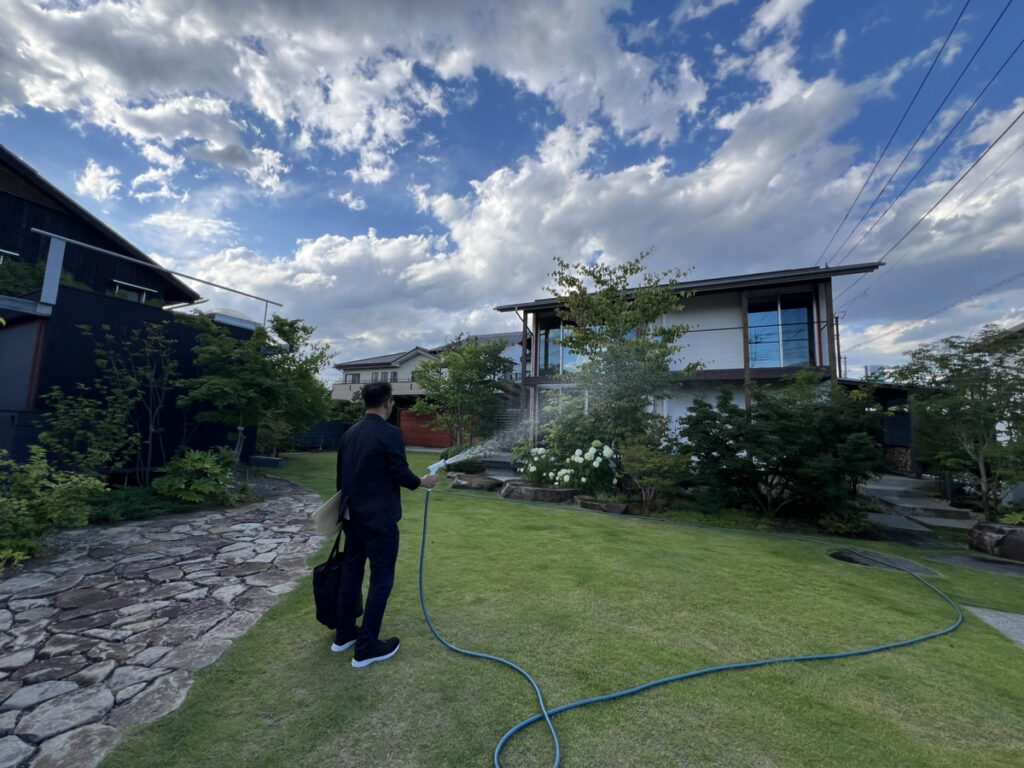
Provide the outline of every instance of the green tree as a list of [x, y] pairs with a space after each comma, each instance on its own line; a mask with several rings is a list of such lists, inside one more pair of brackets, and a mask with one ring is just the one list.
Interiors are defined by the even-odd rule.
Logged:
[[890, 370], [894, 382], [921, 388], [911, 396], [911, 407], [917, 420], [918, 456], [938, 469], [964, 474], [979, 496], [984, 514], [989, 520], [998, 517], [1001, 496], [1007, 483], [1024, 479], [1024, 333], [1008, 334], [996, 326], [987, 326], [971, 337], [952, 336], [921, 346], [910, 352], [908, 363]]
[[[313, 341], [314, 327], [306, 325], [299, 319], [289, 320], [274, 314], [269, 330], [258, 326], [248, 340], [237, 339], [225, 329], [206, 319], [195, 321], [204, 329], [193, 348], [196, 367], [200, 375], [186, 382], [188, 391], [178, 399], [178, 405], [196, 412], [197, 421], [234, 425], [240, 428], [266, 425], [275, 444], [286, 437], [304, 431], [330, 412], [330, 394], [318, 375], [329, 360], [329, 344]], [[241, 428], [235, 454], [237, 458], [241, 447]]]
[[432, 416], [431, 428], [448, 431], [454, 446], [467, 446], [493, 433], [497, 425], [497, 417], [502, 404], [501, 396], [505, 389], [504, 378], [514, 369], [514, 363], [502, 355], [505, 345], [501, 342], [482, 344], [458, 338], [442, 350], [437, 359], [424, 362], [416, 369], [416, 379], [424, 391], [424, 396], [409, 409], [413, 413]]
[[144, 485], [148, 483], [154, 462], [161, 464], [167, 458], [162, 439], [162, 417], [179, 383], [176, 341], [167, 335], [168, 321], [116, 331], [104, 324], [97, 333], [88, 325], [78, 326], [84, 341], [93, 347], [97, 375], [91, 384], [79, 383], [76, 394], [68, 394], [56, 387], [43, 398], [50, 410], [43, 418], [40, 442], [61, 465], [100, 476], [134, 462]]
[[[668, 395], [676, 378], [690, 373], [698, 367], [693, 363], [681, 372], [672, 371], [671, 362], [682, 347], [677, 343], [688, 330], [684, 324], [664, 324], [665, 315], [682, 309], [681, 297], [676, 284], [684, 276], [680, 270], [669, 270], [659, 274], [649, 273], [644, 263], [650, 252], [615, 267], [599, 263], [590, 265], [572, 264], [556, 256], [556, 270], [551, 274], [556, 286], [546, 289], [561, 302], [560, 316], [570, 327], [561, 343], [583, 360], [578, 371], [566, 377], [576, 383], [576, 391], [568, 396], [585, 398], [587, 410], [602, 427], [606, 439], [619, 446], [650, 433], [654, 399]], [[555, 406], [572, 414], [563, 403]]]

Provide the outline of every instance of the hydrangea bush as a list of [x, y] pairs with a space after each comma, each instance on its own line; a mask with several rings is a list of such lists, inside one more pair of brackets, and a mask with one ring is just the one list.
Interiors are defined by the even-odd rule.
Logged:
[[560, 487], [571, 487], [590, 494], [607, 493], [615, 490], [618, 484], [619, 457], [611, 446], [595, 439], [585, 448], [576, 448], [570, 456], [560, 457], [543, 447], [532, 448], [524, 454], [518, 471], [531, 483]]

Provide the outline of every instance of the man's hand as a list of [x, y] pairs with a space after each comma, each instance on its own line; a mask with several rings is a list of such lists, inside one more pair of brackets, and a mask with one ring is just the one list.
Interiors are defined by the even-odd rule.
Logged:
[[437, 475], [427, 474], [420, 478], [421, 487], [428, 490], [434, 488], [437, 482]]

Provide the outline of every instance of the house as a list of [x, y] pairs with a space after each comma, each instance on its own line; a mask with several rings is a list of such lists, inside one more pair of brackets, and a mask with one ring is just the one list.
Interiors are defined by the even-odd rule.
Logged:
[[[406, 444], [421, 447], [450, 447], [451, 441], [446, 433], [435, 431], [428, 427], [431, 417], [409, 413], [408, 409], [425, 393], [416, 380], [416, 370], [423, 362], [435, 360], [450, 344], [428, 348], [418, 346], [408, 351], [336, 363], [334, 367], [339, 370], [342, 380], [332, 386], [332, 399], [350, 401], [354, 399], [362, 386], [369, 382], [386, 381], [391, 383], [396, 406], [391, 419], [402, 429]], [[514, 332], [468, 335], [453, 343], [470, 343], [487, 344], [501, 341], [505, 346], [503, 353], [516, 366], [510, 376], [512, 382], [520, 381], [523, 361], [520, 333]]]
[[432, 430], [427, 426], [432, 417], [409, 413], [407, 409], [413, 405], [425, 392], [415, 379], [415, 371], [423, 362], [437, 359], [436, 353], [418, 346], [408, 351], [336, 363], [334, 367], [339, 370], [342, 380], [332, 386], [332, 399], [350, 401], [356, 398], [362, 386], [369, 382], [386, 381], [391, 383], [395, 405], [391, 419], [402, 430], [406, 445], [422, 447], [445, 448], [452, 444], [447, 433]]
[[[79, 383], [90, 384], [97, 376], [94, 345], [78, 326], [108, 326], [118, 335], [147, 324], [177, 319], [170, 309], [200, 302], [199, 294], [63, 193], [5, 147], [0, 147], [0, 336], [0, 447], [22, 461], [38, 435], [37, 418], [44, 406], [42, 397], [57, 385], [66, 393], [75, 393]], [[161, 466], [182, 441], [185, 433], [184, 417], [169, 407], [161, 442], [164, 449], [155, 453], [153, 466]], [[167, 326], [167, 334], [179, 341], [179, 373], [184, 376], [193, 375], [191, 347], [195, 344], [196, 329], [174, 321]], [[228, 442], [224, 425], [188, 426], [189, 446], [203, 448]], [[249, 338], [252, 331], [233, 326], [229, 331], [241, 338]]]
[[[681, 370], [693, 361], [703, 364], [701, 370], [679, 382], [677, 392], [656, 404], [658, 412], [674, 421], [685, 414], [697, 396], [713, 400], [720, 388], [731, 387], [740, 403], [749, 398], [750, 384], [776, 382], [808, 366], [829, 380], [839, 379], [840, 341], [833, 303], [832, 281], [835, 277], [869, 273], [883, 265], [879, 262], [830, 267], [810, 267], [677, 283], [673, 289], [684, 297], [681, 310], [663, 319], [666, 324], [687, 324], [690, 331], [681, 339], [682, 349], [673, 362], [674, 370]], [[565, 380], [581, 363], [561, 342], [573, 329], [559, 317], [560, 301], [555, 297], [497, 306], [499, 312], [515, 312], [522, 321], [521, 338], [524, 368], [520, 401], [522, 417], [535, 420], [543, 413], [544, 400], [553, 392], [573, 385]]]

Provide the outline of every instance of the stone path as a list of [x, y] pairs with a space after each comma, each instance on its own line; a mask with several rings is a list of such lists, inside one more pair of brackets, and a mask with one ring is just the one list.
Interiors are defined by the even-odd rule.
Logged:
[[272, 493], [265, 501], [235, 510], [195, 513], [146, 521], [64, 531], [47, 540], [53, 557], [19, 569], [0, 584], [0, 768], [93, 768], [120, 740], [119, 727], [153, 722], [180, 706], [192, 685], [194, 672], [212, 663], [300, 578], [310, 573], [307, 558], [321, 546], [324, 538], [309, 524], [310, 513], [321, 503], [319, 497], [298, 485], [266, 478], [259, 490]]

